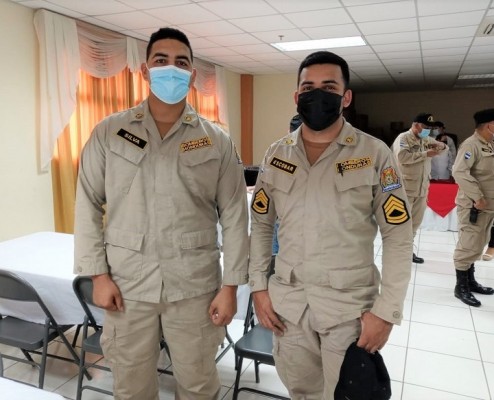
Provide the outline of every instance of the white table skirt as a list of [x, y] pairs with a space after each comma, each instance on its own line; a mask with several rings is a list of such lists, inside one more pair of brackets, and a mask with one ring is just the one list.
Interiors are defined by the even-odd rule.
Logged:
[[4, 378], [0, 378], [0, 398], [6, 400], [65, 400], [61, 395], [43, 390], [21, 383]]
[[[72, 282], [76, 275], [73, 272], [73, 260], [74, 250], [73, 235], [53, 232], [39, 232], [11, 240], [0, 242], [0, 268], [11, 271], [27, 280], [36, 290], [58, 323], [62, 325], [74, 325], [82, 323], [84, 318], [84, 312], [72, 289]], [[4, 313], [28, 320], [32, 322], [44, 323], [44, 319], [37, 305], [30, 303], [21, 303], [0, 299], [0, 314]], [[249, 289], [248, 285], [243, 285], [237, 290], [238, 312], [234, 318], [244, 319], [249, 295]], [[96, 318], [100, 323], [103, 319], [103, 310], [94, 308]]]
[[430, 231], [437, 231], [441, 232], [450, 231], [458, 231], [457, 226], [457, 209], [456, 207], [448, 214], [443, 218], [431, 209], [428, 206], [421, 224], [420, 229]]

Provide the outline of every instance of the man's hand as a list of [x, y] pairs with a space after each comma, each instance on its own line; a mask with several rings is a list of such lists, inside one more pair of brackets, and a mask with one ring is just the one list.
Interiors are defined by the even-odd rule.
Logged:
[[209, 308], [209, 314], [212, 321], [214, 325], [219, 326], [225, 326], [229, 324], [232, 320], [237, 310], [237, 300], [236, 298], [237, 286], [223, 286], [213, 300]]
[[487, 200], [483, 197], [482, 198], [476, 201], [474, 201], [474, 205], [476, 209], [481, 210], [483, 210], [487, 208], [488, 204]]
[[432, 148], [434, 149], [429, 149], [427, 152], [427, 157], [432, 157], [437, 156], [440, 152], [440, 151], [436, 149], [438, 148]]
[[259, 291], [253, 293], [253, 299], [256, 315], [261, 325], [262, 326], [273, 331], [274, 334], [278, 336], [282, 336], [287, 327], [279, 320], [279, 319], [273, 308], [272, 303], [270, 299], [269, 294], [267, 290]]
[[392, 324], [369, 312], [364, 312], [361, 317], [361, 321], [362, 329], [360, 337], [357, 343], [357, 346], [363, 348], [370, 353], [374, 353], [378, 350], [382, 349], [386, 343], [392, 330]]
[[111, 278], [109, 274], [102, 274], [98, 275], [92, 276], [93, 286], [93, 300], [96, 305], [110, 311], [124, 311], [123, 299], [121, 295], [120, 290]]

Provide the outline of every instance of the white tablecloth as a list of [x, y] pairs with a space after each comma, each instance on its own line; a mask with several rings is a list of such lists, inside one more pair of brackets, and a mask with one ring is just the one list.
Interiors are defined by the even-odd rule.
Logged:
[[[11, 240], [0, 242], [0, 268], [14, 272], [28, 281], [36, 290], [58, 323], [62, 325], [74, 325], [82, 323], [84, 318], [84, 312], [73, 291], [72, 282], [76, 275], [73, 272], [73, 258], [74, 252], [73, 235], [53, 232], [39, 232]], [[18, 304], [0, 298], [0, 314], [4, 313], [28, 320], [33, 322], [44, 323], [44, 319], [37, 306], [30, 303]], [[249, 295], [249, 289], [247, 285], [243, 285], [237, 290], [238, 312], [234, 318], [244, 319]], [[95, 316], [100, 323], [103, 319], [103, 310], [95, 309]]]
[[0, 399], [5, 400], [65, 400], [61, 395], [43, 390], [21, 383], [16, 382], [5, 378], [0, 378]]
[[442, 232], [449, 231], [457, 231], [457, 209], [456, 207], [448, 214], [443, 218], [438, 214], [428, 207], [427, 208], [423, 220], [421, 224], [420, 229], [430, 231], [438, 231]]

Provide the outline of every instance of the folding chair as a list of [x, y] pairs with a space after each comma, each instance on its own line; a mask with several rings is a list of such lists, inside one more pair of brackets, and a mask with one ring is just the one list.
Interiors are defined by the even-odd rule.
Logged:
[[[58, 325], [56, 321], [36, 291], [27, 281], [13, 273], [5, 270], [0, 270], [0, 298], [16, 301], [37, 303], [42, 311], [45, 315], [45, 323], [41, 324], [35, 323], [11, 316], [7, 315], [0, 315], [0, 343], [9, 346], [15, 347], [20, 349], [24, 355], [25, 359], [3, 353], [2, 358], [11, 359], [23, 363], [38, 367], [39, 369], [39, 387], [43, 389], [47, 357], [50, 357], [79, 364], [79, 358], [63, 333], [72, 327], [72, 325]], [[52, 354], [48, 354], [48, 343], [58, 337], [60, 337], [74, 359], [71, 359]], [[42, 356], [40, 362], [35, 362], [30, 354], [37, 354]]]
[[[254, 308], [251, 294], [249, 298], [247, 313], [244, 323], [244, 335], [235, 343], [236, 365], [236, 376], [232, 400], [237, 400], [240, 391], [245, 391], [254, 393], [265, 396], [283, 400], [289, 400], [289, 398], [250, 387], [239, 387], [243, 360], [246, 358], [254, 361], [256, 383], [260, 383], [259, 370], [259, 364], [275, 365], [272, 352], [273, 344], [273, 332], [256, 323]], [[269, 277], [274, 271], [275, 257], [274, 255], [271, 260], [270, 268], [268, 274]]]
[[[91, 277], [87, 276], [77, 276], [73, 282], [73, 289], [85, 313], [84, 321], [82, 325], [81, 351], [77, 389], [76, 400], [80, 400], [82, 396], [82, 391], [86, 389], [113, 396], [113, 392], [90, 385], [83, 385], [83, 380], [84, 374], [88, 375], [88, 368], [94, 368], [105, 371], [112, 371], [109, 367], [104, 366], [94, 363], [86, 363], [86, 354], [87, 352], [103, 356], [103, 352], [100, 343], [100, 338], [103, 331], [103, 327], [97, 323], [89, 305], [97, 307], [93, 301], [93, 285]], [[169, 349], [163, 338], [160, 343], [160, 348], [165, 349], [170, 359]], [[173, 373], [166, 369], [158, 368], [158, 371], [164, 373], [172, 375]], [[90, 336], [88, 333], [89, 327], [93, 328], [94, 332]]]

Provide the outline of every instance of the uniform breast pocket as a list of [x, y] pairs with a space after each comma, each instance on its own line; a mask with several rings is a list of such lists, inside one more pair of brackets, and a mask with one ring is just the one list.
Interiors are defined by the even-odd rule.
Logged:
[[347, 229], [358, 228], [360, 223], [371, 216], [373, 211], [373, 186], [378, 185], [379, 181], [377, 174], [372, 168], [361, 173], [355, 171], [337, 176], [336, 181], [337, 196], [336, 201], [336, 208], [341, 221]]
[[144, 238], [144, 234], [113, 228], [108, 228], [105, 232], [105, 246], [108, 264], [112, 275], [129, 280], [136, 280], [140, 278], [143, 264], [143, 255], [141, 251]]
[[220, 155], [215, 148], [203, 148], [181, 153], [179, 157], [179, 164], [178, 168], [179, 178], [185, 185], [187, 190], [197, 195], [214, 198], [219, 177], [221, 162]]
[[129, 192], [142, 160], [145, 157], [146, 153], [138, 147], [119, 138], [114, 138], [117, 140], [111, 140], [109, 144], [110, 152], [107, 158], [106, 179], [107, 185], [108, 185], [120, 192], [127, 193]]
[[294, 183], [294, 177], [284, 172], [279, 172], [266, 167], [266, 168], [259, 178], [264, 186], [269, 187], [272, 196], [278, 217], [282, 217], [286, 211], [287, 200]]

